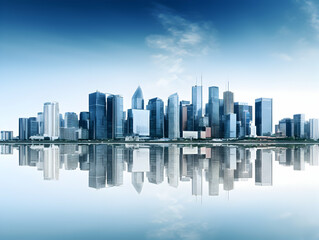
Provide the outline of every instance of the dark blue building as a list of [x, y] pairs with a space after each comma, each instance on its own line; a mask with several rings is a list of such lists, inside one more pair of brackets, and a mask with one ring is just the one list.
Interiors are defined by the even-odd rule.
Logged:
[[88, 112], [82, 112], [80, 113], [79, 128], [85, 129], [89, 129], [90, 119], [90, 113]]
[[150, 136], [154, 138], [163, 138], [164, 136], [164, 102], [159, 98], [152, 98], [154, 99], [150, 99], [147, 106], [147, 110], [151, 111], [150, 112]]
[[89, 138], [92, 139], [107, 139], [107, 128], [106, 107], [106, 97], [104, 93], [98, 92], [93, 93], [89, 94], [89, 109], [90, 117]]
[[268, 98], [260, 98], [255, 100], [255, 123], [258, 137], [259, 136], [270, 136], [272, 133], [272, 118], [273, 112], [272, 108], [273, 108], [272, 104], [272, 99]]

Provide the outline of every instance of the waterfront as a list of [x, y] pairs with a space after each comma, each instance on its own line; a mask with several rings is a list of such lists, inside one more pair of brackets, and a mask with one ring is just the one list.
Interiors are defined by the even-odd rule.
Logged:
[[77, 145], [73, 144], [57, 145], [2, 145], [0, 160], [0, 185], [2, 192], [1, 202], [0, 235], [1, 239], [128, 239], [268, 239], [319, 239], [318, 207], [319, 193], [319, 150], [318, 145], [265, 146], [261, 147], [229, 146], [187, 146], [168, 144], [111, 144]]

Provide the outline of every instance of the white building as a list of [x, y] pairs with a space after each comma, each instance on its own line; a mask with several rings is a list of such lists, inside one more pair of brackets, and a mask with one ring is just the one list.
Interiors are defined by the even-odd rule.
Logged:
[[56, 102], [48, 102], [44, 104], [43, 112], [44, 130], [44, 137], [48, 137], [53, 140], [57, 139], [59, 138], [60, 130], [59, 111], [59, 104]]
[[317, 140], [319, 139], [319, 119], [311, 119], [309, 120], [310, 126], [310, 139]]

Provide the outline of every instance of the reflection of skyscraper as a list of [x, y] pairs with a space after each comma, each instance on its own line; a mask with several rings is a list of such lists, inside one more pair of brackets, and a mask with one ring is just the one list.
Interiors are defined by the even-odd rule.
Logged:
[[223, 181], [224, 179], [223, 184], [224, 190], [229, 191], [234, 189], [234, 170], [232, 169], [226, 169], [228, 168], [224, 169], [223, 173], [224, 177], [223, 175]]
[[179, 181], [179, 149], [177, 146], [173, 145], [169, 147], [168, 148], [168, 181], [169, 185], [174, 187], [178, 187]]
[[304, 149], [302, 148], [296, 148], [294, 152], [294, 170], [304, 170], [305, 168], [305, 163], [304, 154], [305, 156]]
[[148, 174], [147, 172], [147, 176], [150, 183], [159, 184], [163, 182], [164, 178], [164, 152], [162, 147], [161, 147], [155, 146], [157, 147], [151, 147], [150, 150], [150, 170]]
[[212, 196], [218, 196], [219, 194], [219, 174], [220, 162], [212, 159], [209, 162], [208, 176], [209, 188], [209, 195]]
[[106, 139], [107, 137], [107, 129], [106, 108], [106, 97], [104, 93], [98, 92], [94, 92], [96, 93], [91, 93], [89, 96], [89, 104], [90, 120], [89, 135], [90, 139]]
[[272, 177], [273, 179], [272, 172], [272, 151], [268, 149], [257, 149], [256, 155], [255, 168], [255, 183], [256, 185], [265, 186], [272, 186]]
[[132, 175], [132, 184], [137, 192], [140, 194], [142, 190], [144, 181], [144, 172], [133, 172]]
[[43, 166], [44, 180], [58, 180], [59, 178], [60, 158], [60, 154], [59, 147], [55, 145], [51, 145], [48, 147], [44, 147], [43, 150]]
[[195, 166], [193, 167], [192, 184], [192, 195], [197, 196], [201, 196], [202, 194], [202, 180], [203, 182], [202, 170], [198, 167], [200, 166]]
[[309, 160], [310, 165], [314, 166], [318, 166], [319, 164], [319, 149], [318, 145], [311, 145], [310, 148], [310, 162]]
[[106, 156], [107, 146], [105, 145], [89, 145], [89, 156], [90, 160], [89, 179], [89, 187], [96, 188], [96, 189], [105, 188], [106, 184], [106, 165], [107, 161]]
[[123, 156], [124, 158], [124, 151], [123, 146], [117, 146], [111, 145], [107, 147], [107, 185], [110, 186], [119, 186], [123, 184], [123, 179], [124, 161]]

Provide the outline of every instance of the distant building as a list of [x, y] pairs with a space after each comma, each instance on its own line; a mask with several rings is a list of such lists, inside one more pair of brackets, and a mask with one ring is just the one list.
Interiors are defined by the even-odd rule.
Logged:
[[183, 100], [181, 101], [180, 102], [180, 129], [181, 137], [183, 133], [182, 132], [187, 130], [188, 113], [188, 105], [190, 105], [190, 102], [188, 101]]
[[224, 128], [225, 129], [224, 134], [225, 132], [224, 138], [236, 138], [236, 114], [232, 113], [228, 113], [230, 114], [225, 115], [225, 119]]
[[13, 131], [1, 131], [1, 141], [8, 141], [13, 140]]
[[229, 91], [225, 91], [223, 94], [223, 100], [224, 112], [223, 110], [224, 115], [226, 115], [230, 113], [234, 113], [234, 96], [233, 92]]
[[150, 134], [150, 111], [148, 110], [134, 109], [129, 109], [128, 112], [128, 135], [133, 136], [139, 136], [148, 137]]
[[79, 128], [85, 129], [89, 129], [90, 119], [90, 113], [88, 112], [82, 112], [80, 113]]
[[207, 112], [209, 119], [209, 124], [211, 128], [212, 131], [211, 136], [214, 138], [219, 138], [220, 136], [220, 115], [219, 96], [219, 88], [215, 86], [211, 86], [213, 87], [209, 87], [209, 92], [208, 103], [207, 108], [208, 106]]
[[164, 105], [163, 101], [159, 98], [152, 98], [154, 99], [150, 99], [147, 106], [147, 110], [149, 110], [150, 116], [150, 136], [154, 138], [163, 138], [164, 136]]
[[76, 113], [72, 112], [66, 112], [65, 115], [64, 119], [65, 123], [65, 127], [68, 128], [79, 128], [79, 124], [78, 115]]
[[319, 119], [311, 119], [309, 120], [310, 128], [310, 139], [317, 140], [319, 139]]
[[238, 133], [237, 131], [237, 137], [242, 137], [249, 136], [250, 134], [250, 124], [252, 121], [252, 106], [250, 106], [246, 103], [243, 103], [237, 102], [235, 103], [234, 104], [234, 112], [236, 115], [236, 120], [240, 122], [240, 128]]
[[285, 137], [294, 137], [294, 121], [292, 119], [288, 118], [283, 118], [285, 119], [280, 120], [278, 126], [278, 130], [284, 138]]
[[143, 110], [144, 108], [144, 101], [143, 94], [142, 90], [140, 86], [139, 85], [132, 97], [132, 109], [138, 109]]
[[305, 115], [303, 114], [296, 114], [293, 116], [294, 126], [294, 134], [296, 138], [305, 138], [305, 128], [304, 130], [305, 124]]
[[273, 119], [272, 121], [273, 115], [273, 103], [272, 99], [268, 98], [260, 98], [255, 100], [255, 123], [258, 137], [259, 136], [270, 136], [272, 133], [272, 129]]
[[28, 138], [28, 118], [19, 118], [19, 140], [27, 140]]
[[107, 139], [107, 127], [106, 106], [106, 97], [104, 93], [98, 92], [94, 92], [96, 93], [91, 93], [89, 96], [89, 105], [90, 119], [89, 134], [89, 138], [92, 139], [98, 139], [100, 140]]
[[167, 111], [168, 119], [168, 137], [171, 139], [176, 139], [180, 137], [179, 118], [179, 98], [177, 93], [170, 95], [168, 99], [168, 113]]
[[72, 127], [64, 127], [60, 128], [60, 138], [61, 140], [74, 141], [78, 140], [78, 136], [77, 134], [78, 128]]
[[39, 125], [36, 117], [31, 117], [29, 118], [28, 119], [28, 137], [26, 138], [30, 139], [30, 137], [35, 136], [37, 136], [39, 132]]
[[38, 134], [41, 136], [43, 136], [44, 132], [44, 125], [43, 116], [43, 112], [39, 112], [37, 115], [38, 129]]
[[44, 124], [44, 135], [45, 137], [49, 137], [50, 139], [54, 140], [59, 138], [60, 129], [59, 112], [59, 104], [56, 102], [48, 102], [44, 104], [43, 114]]
[[119, 95], [111, 95], [107, 97], [107, 135], [109, 139], [114, 139], [123, 138], [123, 126], [124, 122], [123, 115], [123, 97]]
[[192, 87], [192, 102], [193, 108], [194, 120], [195, 130], [198, 130], [199, 120], [201, 116], [202, 118], [203, 112], [203, 103], [202, 90], [202, 86], [198, 86], [196, 85]]

